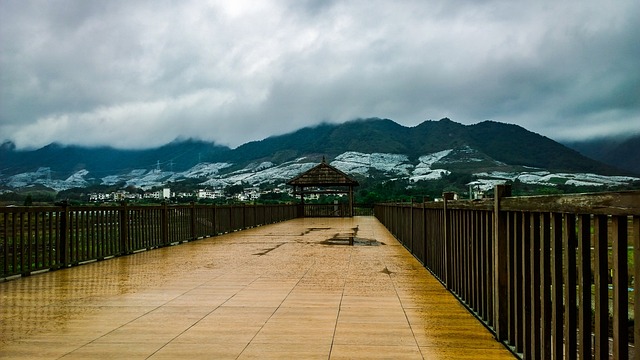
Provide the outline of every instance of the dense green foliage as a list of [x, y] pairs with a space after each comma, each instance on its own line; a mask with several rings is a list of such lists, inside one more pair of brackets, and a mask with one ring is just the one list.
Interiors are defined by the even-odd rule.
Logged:
[[[403, 202], [433, 200], [442, 197], [443, 192], [456, 192], [460, 199], [469, 199], [468, 183], [475, 179], [472, 175], [465, 173], [452, 173], [438, 180], [421, 181], [412, 183], [405, 179], [397, 180], [383, 180], [372, 177], [367, 178], [359, 177], [360, 186], [355, 189], [355, 200], [357, 204], [372, 204], [386, 202]], [[121, 189], [118, 185], [108, 186], [101, 185], [85, 189], [79, 188], [63, 191], [57, 194], [53, 192], [41, 189], [17, 193], [9, 192], [0, 194], [0, 203], [4, 204], [25, 205], [31, 204], [35, 205], [52, 204], [56, 201], [66, 200], [74, 204], [87, 203], [89, 192], [100, 192], [107, 193]], [[554, 185], [538, 185], [523, 183], [517, 180], [511, 183], [513, 196], [564, 194], [630, 190], [640, 190], [640, 181], [621, 187], [579, 186], [562, 184]], [[274, 193], [262, 194], [256, 203], [270, 204], [277, 203], [290, 203], [298, 200], [285, 193]], [[219, 204], [236, 203], [238, 201], [220, 198], [214, 200], [208, 199], [197, 199], [193, 196], [171, 199], [175, 203], [188, 203], [194, 201], [205, 204]], [[312, 200], [307, 203], [331, 204], [336, 200], [342, 204], [349, 200], [345, 197], [331, 196], [322, 196], [317, 200]], [[243, 188], [242, 184], [226, 188], [227, 195], [234, 195], [240, 193]], [[161, 201], [149, 199], [139, 199], [131, 202], [143, 204], [155, 204]], [[140, 193], [140, 189], [129, 187], [125, 190], [130, 193]], [[493, 191], [488, 191], [485, 195], [491, 197]]]
[[427, 199], [432, 200], [441, 197], [443, 192], [455, 192], [461, 195], [468, 194], [468, 183], [474, 180], [470, 174], [458, 173], [452, 173], [438, 180], [422, 181], [411, 183], [407, 180], [392, 180], [380, 182], [373, 180], [360, 180], [361, 185], [356, 193], [356, 203], [371, 204], [382, 202], [399, 201], [404, 202], [413, 200], [420, 201]]

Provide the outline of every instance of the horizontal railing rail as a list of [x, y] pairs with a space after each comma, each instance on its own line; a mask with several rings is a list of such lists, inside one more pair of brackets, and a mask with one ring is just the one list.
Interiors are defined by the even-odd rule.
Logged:
[[299, 205], [301, 208], [302, 213], [298, 215], [301, 217], [341, 217], [350, 216], [350, 209], [349, 204], [339, 203], [337, 204], [303, 204]]
[[118, 206], [71, 206], [67, 205], [44, 207], [0, 207], [0, 279], [21, 275], [28, 275], [39, 271], [62, 268], [83, 263], [179, 243], [292, 219], [298, 215], [296, 205], [235, 205], [215, 206], [211, 205], [135, 206], [124, 203]]
[[429, 270], [503, 342], [525, 359], [555, 359], [570, 358], [591, 359], [628, 358], [632, 343], [640, 343], [640, 328], [634, 324], [640, 303], [640, 295], [635, 289], [635, 281], [640, 278], [640, 191], [554, 196], [510, 197], [509, 186], [498, 186], [495, 190], [496, 198], [489, 200], [455, 201], [446, 192], [443, 202], [375, 205], [375, 215], [404, 246]]
[[374, 204], [355, 204], [354, 207], [354, 216], [373, 216], [374, 214]]

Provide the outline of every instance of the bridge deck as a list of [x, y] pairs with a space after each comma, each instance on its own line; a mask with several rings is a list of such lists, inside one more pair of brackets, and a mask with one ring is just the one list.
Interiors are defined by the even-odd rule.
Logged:
[[[372, 217], [356, 217], [351, 219], [299, 219], [208, 239], [0, 283], [0, 358], [54, 359], [119, 358], [135, 359], [216, 358], [244, 359], [259, 358], [306, 358], [481, 359], [513, 358], [511, 354], [474, 318]], [[344, 245], [356, 232], [356, 246]]]

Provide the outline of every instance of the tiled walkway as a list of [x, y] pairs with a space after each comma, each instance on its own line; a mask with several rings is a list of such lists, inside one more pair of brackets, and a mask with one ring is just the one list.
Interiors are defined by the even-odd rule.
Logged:
[[[0, 359], [179, 359], [355, 359], [509, 359], [512, 355], [475, 319], [372, 217], [357, 217], [350, 219], [300, 219], [166, 248], [0, 283]], [[355, 232], [363, 246], [341, 245]], [[370, 246], [368, 240], [374, 240], [382, 244]]]

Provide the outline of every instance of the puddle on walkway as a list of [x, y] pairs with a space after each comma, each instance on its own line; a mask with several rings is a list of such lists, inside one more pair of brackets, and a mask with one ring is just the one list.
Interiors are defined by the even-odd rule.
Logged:
[[378, 240], [372, 239], [362, 238], [354, 236], [349, 236], [345, 237], [339, 235], [341, 234], [337, 234], [334, 237], [321, 242], [321, 244], [326, 245], [337, 245], [360, 246], [374, 246], [385, 245], [385, 243], [376, 241]]
[[[325, 245], [335, 245], [358, 246], [374, 246], [385, 245], [385, 243], [380, 242], [376, 241], [378, 240], [359, 237], [357, 236], [359, 228], [359, 224], [354, 227], [348, 229], [346, 232], [336, 233], [330, 238], [320, 242], [320, 244]], [[303, 236], [311, 233], [317, 231], [325, 231], [327, 232], [335, 228], [329, 227], [311, 227], [306, 229], [304, 233], [300, 234]]]

